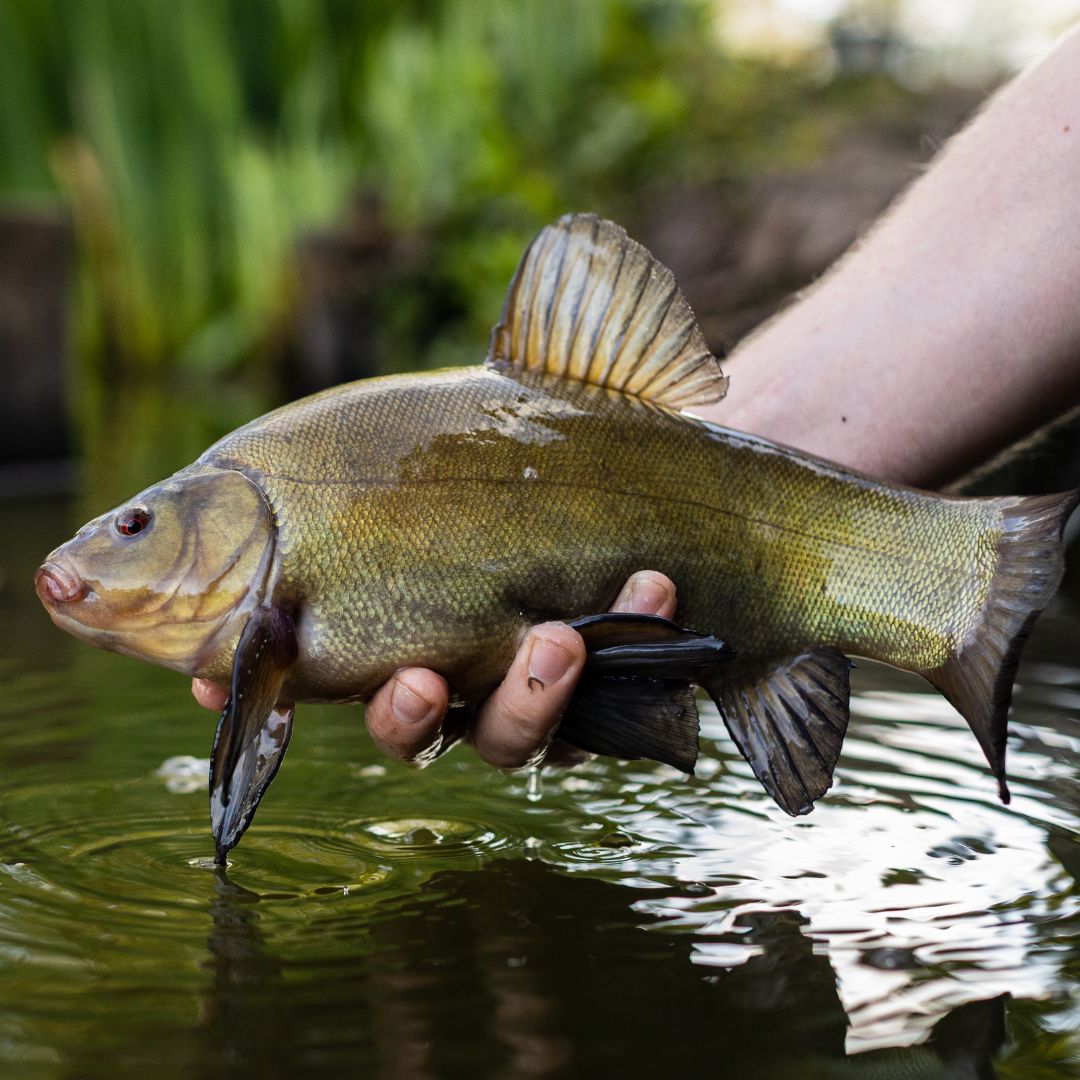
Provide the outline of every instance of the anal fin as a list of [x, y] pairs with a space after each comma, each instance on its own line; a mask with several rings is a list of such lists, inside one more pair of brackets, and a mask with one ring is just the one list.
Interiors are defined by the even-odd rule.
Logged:
[[816, 649], [782, 660], [766, 669], [708, 681], [706, 688], [716, 703], [731, 736], [764, 787], [783, 810], [792, 815], [806, 814], [830, 786], [849, 718], [849, 673], [852, 663], [845, 655], [833, 649]]
[[579, 684], [558, 729], [558, 737], [581, 750], [624, 759], [647, 758], [671, 765], [692, 774], [698, 754], [698, 716], [692, 685], [735, 654], [726, 644], [713, 636], [686, 630], [661, 617], [619, 613], [585, 617], [570, 624], [585, 638], [588, 654]]

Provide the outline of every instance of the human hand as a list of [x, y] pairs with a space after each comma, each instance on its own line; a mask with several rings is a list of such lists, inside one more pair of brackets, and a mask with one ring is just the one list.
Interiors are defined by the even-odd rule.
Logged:
[[[570, 700], [585, 661], [585, 645], [580, 635], [563, 622], [548, 622], [529, 629], [504, 680], [479, 709], [468, 737], [483, 760], [505, 770], [523, 767], [544, 752]], [[446, 680], [432, 670], [417, 667], [400, 669], [376, 692], [364, 711], [368, 730], [379, 749], [390, 758], [406, 762], [421, 760], [442, 740], [442, 724], [448, 708], [449, 695]], [[649, 570], [631, 575], [611, 610], [673, 618], [676, 605], [676, 587], [665, 575]], [[198, 703], [219, 712], [227, 700], [227, 691], [205, 680], [195, 678], [191, 688]]]

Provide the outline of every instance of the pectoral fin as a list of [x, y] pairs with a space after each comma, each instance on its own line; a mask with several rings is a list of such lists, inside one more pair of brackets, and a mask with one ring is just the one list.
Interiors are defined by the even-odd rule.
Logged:
[[291, 737], [293, 707], [278, 705], [278, 696], [298, 650], [291, 618], [278, 608], [261, 607], [252, 614], [242, 633], [234, 658], [230, 696], [217, 727], [211, 758], [210, 783], [211, 818], [218, 865], [224, 865], [229, 851], [237, 844], [250, 823], [262, 797], [277, 772]]
[[815, 800], [829, 789], [849, 718], [849, 673], [852, 663], [844, 654], [832, 649], [816, 649], [782, 661], [767, 670], [746, 673], [732, 678], [713, 678], [704, 684], [720, 711], [731, 736], [766, 790], [787, 813], [794, 815], [809, 813]]
[[558, 737], [582, 750], [625, 759], [647, 758], [665, 763], [692, 774], [698, 753], [698, 715], [691, 684], [700, 681], [718, 665], [735, 655], [720, 639], [681, 628], [662, 617], [615, 613], [582, 618], [569, 624], [584, 636], [588, 653], [583, 673], [558, 730]]

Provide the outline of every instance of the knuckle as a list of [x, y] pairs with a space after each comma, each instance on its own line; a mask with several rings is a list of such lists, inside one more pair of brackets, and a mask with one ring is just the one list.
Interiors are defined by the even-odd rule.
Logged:
[[501, 769], [518, 769], [529, 763], [550, 741], [558, 720], [558, 714], [549, 710], [538, 710], [518, 701], [504, 699], [491, 702], [491, 708], [482, 725], [474, 734], [474, 742], [478, 755], [489, 764]]
[[513, 735], [513, 751], [527, 757], [548, 735], [557, 722], [558, 716], [552, 714], [550, 710], [531, 709], [516, 702], [507, 706], [502, 710], [500, 727]]
[[531, 763], [543, 752], [546, 744], [542, 743], [531, 748], [527, 747], [512, 747], [505, 745], [478, 747], [478, 753], [484, 761], [493, 766], [502, 770], [513, 771], [520, 769]]

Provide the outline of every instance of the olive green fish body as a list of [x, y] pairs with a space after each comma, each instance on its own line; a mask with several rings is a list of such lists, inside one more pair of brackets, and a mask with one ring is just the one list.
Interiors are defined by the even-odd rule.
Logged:
[[[697, 682], [713, 697], [734, 740], [770, 794], [790, 813], [805, 813], [829, 786], [847, 723], [849, 655], [864, 656], [923, 674], [954, 703], [971, 725], [1005, 795], [1005, 720], [1020, 644], [1063, 573], [1060, 534], [1076, 494], [1028, 499], [960, 499], [884, 484], [790, 449], [691, 418], [681, 411], [722, 397], [726, 384], [669, 272], [612, 224], [577, 215], [542, 232], [519, 265], [484, 367], [371, 380], [327, 391], [270, 413], [220, 440], [192, 466], [89, 525], [40, 568], [38, 590], [57, 623], [91, 641], [224, 682], [232, 688], [211, 759], [212, 815], [219, 859], [239, 840], [289, 744], [294, 702], [366, 700], [399, 666], [421, 665], [440, 671], [462, 704], [480, 702], [504, 676], [525, 628], [543, 618], [573, 619], [589, 649], [585, 671], [559, 734], [584, 749], [693, 767], [698, 720], [689, 685]], [[629, 574], [644, 567], [662, 571], [678, 582], [680, 627], [646, 616], [602, 616]]]
[[[203, 463], [245, 472], [265, 491], [278, 525], [279, 591], [297, 597], [302, 659], [288, 685], [300, 700], [364, 697], [402, 664], [423, 664], [444, 672], [463, 697], [483, 695], [505, 670], [521, 630], [541, 618], [566, 618], [605, 609], [628, 574], [643, 565], [660, 569], [682, 583], [679, 617], [688, 625], [724, 633], [745, 660], [782, 656], [817, 643], [917, 671], [941, 666], [976, 622], [994, 573], [1000, 512], [988, 501], [941, 497], [885, 485], [751, 437], [695, 421], [600, 388], [542, 378], [516, 380], [483, 368], [367, 381], [285, 407], [227, 437], [204, 455]], [[490, 659], [490, 669], [477, 676], [477, 657]]]

